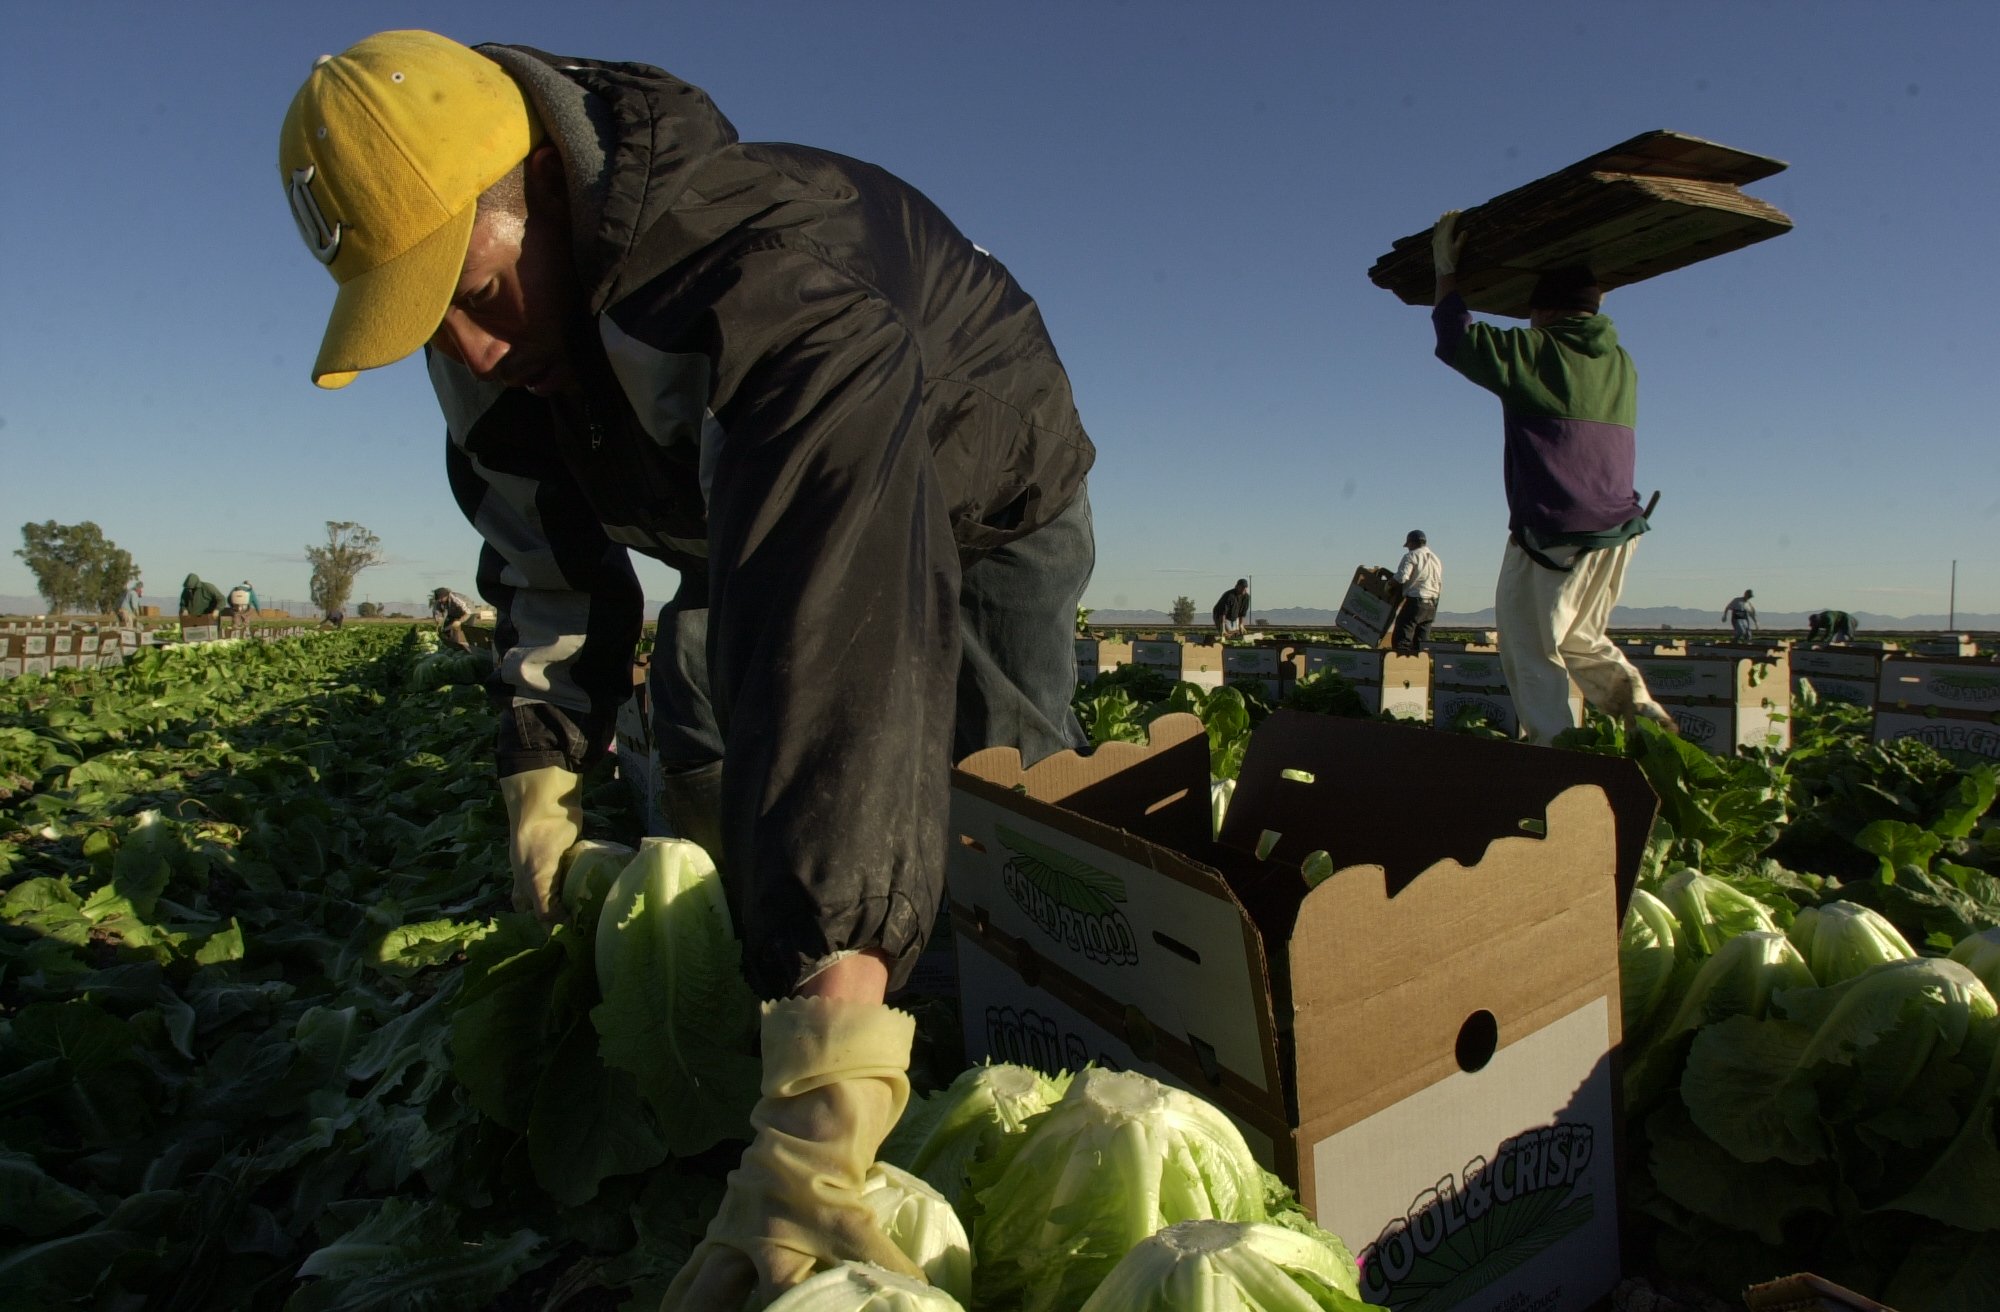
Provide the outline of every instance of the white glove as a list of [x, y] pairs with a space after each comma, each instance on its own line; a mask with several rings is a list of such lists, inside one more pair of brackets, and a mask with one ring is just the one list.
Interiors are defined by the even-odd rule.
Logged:
[[1456, 226], [1461, 211], [1449, 210], [1442, 215], [1433, 229], [1432, 240], [1432, 253], [1435, 273], [1439, 275], [1456, 274], [1457, 262], [1464, 246], [1465, 237], [1457, 233]]

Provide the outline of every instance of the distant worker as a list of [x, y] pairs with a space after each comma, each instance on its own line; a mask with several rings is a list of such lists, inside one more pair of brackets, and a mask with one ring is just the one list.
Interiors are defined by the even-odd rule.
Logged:
[[346, 618], [344, 609], [339, 606], [327, 611], [323, 624], [338, 629], [344, 624]]
[[1222, 594], [1217, 600], [1212, 610], [1212, 618], [1218, 635], [1224, 638], [1243, 636], [1251, 604], [1248, 579], [1239, 579], [1233, 587]]
[[219, 615], [223, 607], [223, 595], [215, 586], [204, 581], [196, 574], [190, 573], [184, 580], [179, 600], [179, 614], [189, 616]]
[[258, 601], [253, 587], [248, 580], [244, 580], [230, 590], [226, 598], [226, 610], [232, 632], [240, 635], [248, 633], [250, 619], [259, 609]]
[[1856, 633], [1853, 619], [1847, 612], [1829, 609], [1816, 612], [1808, 616], [1808, 642], [1849, 643]]
[[116, 625], [121, 628], [133, 628], [144, 606], [144, 590], [142, 581], [134, 580], [126, 589], [116, 607]]
[[1650, 695], [1643, 678], [1605, 634], [1639, 535], [1650, 526], [1634, 489], [1637, 376], [1609, 318], [1600, 313], [1601, 289], [1589, 269], [1573, 268], [1542, 273], [1530, 294], [1530, 327], [1504, 330], [1474, 321], [1458, 289], [1457, 261], [1466, 239], [1457, 232], [1457, 210], [1440, 218], [1433, 234], [1436, 293], [1433, 314], [1437, 358], [1502, 400], [1505, 442], [1503, 468], [1511, 529], [1495, 596], [1502, 668], [1529, 742], [1547, 744], [1574, 724], [1569, 698], [1572, 680], [1598, 708], [1629, 723], [1639, 715], [1672, 732], [1675, 721]]
[[463, 631], [463, 624], [471, 616], [472, 607], [465, 597], [447, 588], [440, 587], [435, 590], [432, 597], [431, 614], [438, 624], [438, 632], [443, 645], [470, 652], [470, 645]]
[[1757, 622], [1757, 614], [1752, 599], [1754, 592], [1747, 588], [1743, 594], [1727, 603], [1722, 618], [1731, 624], [1733, 637], [1736, 641], [1747, 641], [1752, 638]]
[[1393, 650], [1399, 654], [1414, 655], [1418, 653], [1434, 622], [1441, 593], [1442, 567], [1438, 556], [1428, 548], [1426, 535], [1420, 530], [1412, 530], [1405, 538], [1406, 551], [1395, 573], [1395, 581], [1403, 591], [1393, 622]]

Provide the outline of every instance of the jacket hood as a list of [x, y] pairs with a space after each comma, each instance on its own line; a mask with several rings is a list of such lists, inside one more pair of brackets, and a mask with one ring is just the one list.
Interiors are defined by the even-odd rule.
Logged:
[[191, 573], [184, 580], [182, 586], [184, 591], [191, 590], [201, 585], [202, 581], [197, 574]]
[[[655, 67], [637, 63], [612, 63], [552, 55], [528, 46], [482, 45], [475, 49], [498, 63], [523, 87], [562, 158], [568, 183], [573, 250], [588, 310], [597, 314], [633, 282], [623, 267], [640, 239], [673, 209], [704, 162], [739, 140], [735, 129], [703, 91]], [[694, 250], [692, 239], [686, 249], [649, 260], [655, 270]]]
[[1618, 336], [1611, 320], [1603, 313], [1587, 315], [1576, 315], [1559, 320], [1543, 330], [1567, 347], [1585, 356], [1594, 358], [1611, 355], [1618, 347]]

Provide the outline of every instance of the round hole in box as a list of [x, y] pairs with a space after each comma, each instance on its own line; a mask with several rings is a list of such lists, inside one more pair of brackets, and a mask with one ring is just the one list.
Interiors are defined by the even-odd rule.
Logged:
[[1479, 1071], [1489, 1063], [1497, 1048], [1498, 1033], [1496, 1017], [1489, 1011], [1482, 1009], [1471, 1014], [1463, 1023], [1457, 1038], [1455, 1053], [1459, 1068], [1468, 1073]]

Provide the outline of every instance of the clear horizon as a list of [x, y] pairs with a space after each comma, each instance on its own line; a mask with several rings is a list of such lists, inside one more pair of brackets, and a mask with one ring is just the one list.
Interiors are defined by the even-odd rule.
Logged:
[[[1639, 492], [1664, 494], [1625, 591], [1626, 605], [1707, 607], [1752, 586], [1770, 610], [1943, 614], [1954, 557], [1961, 613], [2000, 613], [2000, 488], [1990, 438], [1999, 389], [1984, 346], [1997, 279], [1990, 247], [2000, 187], [1981, 128], [2000, 110], [1989, 65], [2000, 17], [1993, 5], [1541, 6], [1357, 6], [1278, 2], [1239, 13], [1193, 4], [954, 6], [679, 3], [647, 7], [356, 3], [331, 14], [292, 6], [163, 7], [121, 2], [11, 7], [0, 26], [15, 57], [0, 102], [12, 123], [0, 160], [17, 184], [0, 207], [0, 239], [15, 256], [0, 334], [0, 594], [30, 596], [34, 582], [13, 552], [22, 522], [95, 520], [164, 592], [192, 570], [224, 586], [247, 575], [267, 598], [306, 596], [303, 548], [329, 519], [361, 521], [381, 536], [391, 562], [363, 576], [355, 598], [419, 598], [441, 583], [469, 592], [478, 543], [444, 485], [441, 424], [418, 362], [407, 361], [325, 394], [306, 379], [333, 287], [298, 242], [274, 168], [278, 120], [314, 56], [394, 25], [663, 66], [709, 91], [747, 140], [798, 140], [880, 163], [929, 193], [973, 239], [1007, 262], [1043, 309], [1100, 455], [1091, 486], [1100, 562], [1086, 605], [1159, 611], [1252, 574], [1269, 606], [1334, 608], [1355, 565], [1394, 563], [1405, 531], [1422, 526], [1445, 561], [1447, 611], [1489, 606], [1504, 528], [1498, 405], [1431, 359], [1427, 316], [1366, 282], [1365, 270], [1397, 238], [1641, 131], [1666, 127], [1790, 161], [1789, 170], [1747, 189], [1793, 217], [1794, 233], [1612, 294], [1605, 305], [1641, 372]], [[673, 572], [641, 562], [647, 593], [670, 596]]]

